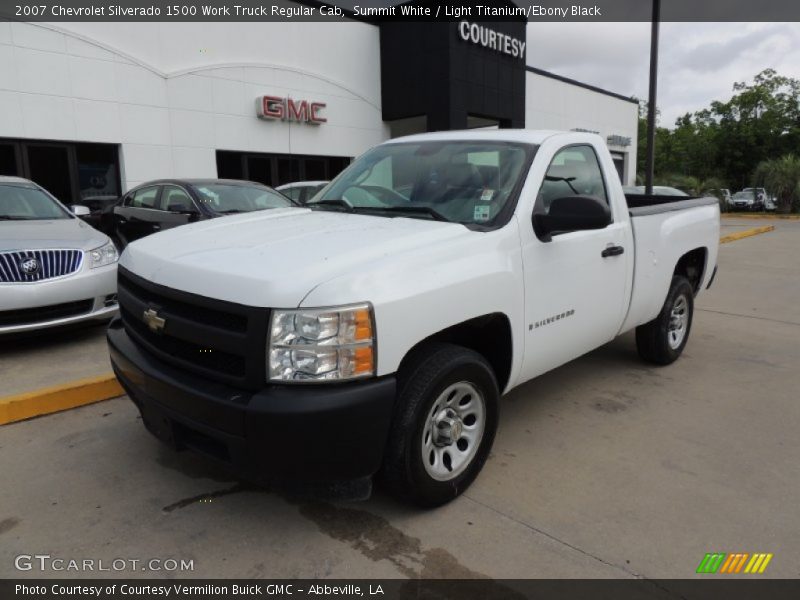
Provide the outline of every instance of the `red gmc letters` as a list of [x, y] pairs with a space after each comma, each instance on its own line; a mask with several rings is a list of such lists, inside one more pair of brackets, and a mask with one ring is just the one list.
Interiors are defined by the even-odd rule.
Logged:
[[326, 107], [326, 103], [310, 102], [306, 100], [297, 100], [275, 96], [265, 96], [257, 98], [257, 113], [259, 118], [271, 120], [294, 121], [317, 125], [328, 121], [320, 115], [320, 110]]

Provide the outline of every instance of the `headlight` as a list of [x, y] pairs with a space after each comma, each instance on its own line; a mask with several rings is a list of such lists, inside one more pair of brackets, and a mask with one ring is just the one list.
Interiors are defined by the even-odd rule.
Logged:
[[269, 379], [273, 381], [304, 381], [347, 380], [372, 376], [375, 372], [375, 339], [372, 307], [366, 304], [320, 309], [276, 310], [272, 313], [268, 351], [268, 366]]
[[117, 262], [119, 255], [113, 242], [109, 242], [102, 246], [87, 253], [90, 266], [90, 268], [96, 268]]

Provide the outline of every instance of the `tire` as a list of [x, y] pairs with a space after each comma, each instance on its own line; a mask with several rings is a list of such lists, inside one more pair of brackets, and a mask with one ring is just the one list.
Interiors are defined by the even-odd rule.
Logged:
[[421, 351], [400, 374], [398, 398], [381, 475], [382, 481], [392, 494], [401, 499], [425, 507], [439, 506], [452, 500], [468, 488], [483, 467], [493, 444], [498, 421], [499, 392], [494, 372], [483, 356], [469, 349], [449, 344], [434, 344]]
[[641, 358], [648, 362], [663, 366], [671, 364], [680, 357], [688, 341], [693, 318], [693, 310], [694, 290], [686, 277], [677, 275], [673, 277], [668, 295], [660, 314], [652, 321], [636, 328], [636, 342], [638, 352]]

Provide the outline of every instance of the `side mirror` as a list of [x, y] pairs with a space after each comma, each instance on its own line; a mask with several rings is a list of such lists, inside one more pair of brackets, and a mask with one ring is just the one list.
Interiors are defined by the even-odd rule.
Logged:
[[611, 221], [610, 209], [606, 203], [594, 197], [588, 196], [571, 196], [554, 199], [547, 214], [534, 214], [533, 219], [534, 229], [538, 236], [545, 241], [550, 241], [553, 234], [582, 230], [592, 230], [603, 229], [609, 225]]
[[87, 206], [81, 205], [72, 205], [71, 210], [74, 215], [80, 217], [91, 216], [91, 211]]

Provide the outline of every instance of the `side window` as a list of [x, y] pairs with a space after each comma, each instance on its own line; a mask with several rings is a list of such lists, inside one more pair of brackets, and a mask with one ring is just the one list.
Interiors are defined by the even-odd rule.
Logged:
[[534, 212], [538, 214], [549, 214], [549, 209], [553, 199], [572, 196], [589, 196], [599, 199], [608, 205], [608, 197], [601, 169], [596, 154], [591, 146], [570, 146], [559, 151], [555, 156], [549, 167], [544, 181], [537, 197]]
[[158, 189], [157, 185], [152, 187], [149, 187], [138, 190], [131, 195], [131, 200], [129, 206], [136, 208], [143, 208], [156, 209], [156, 202], [158, 194]]
[[163, 186], [161, 201], [161, 206], [165, 211], [172, 212], [198, 212], [191, 198], [186, 191], [179, 187], [171, 185]]
[[296, 187], [283, 190], [280, 192], [291, 199], [296, 202], [300, 202], [303, 189], [302, 187]]

